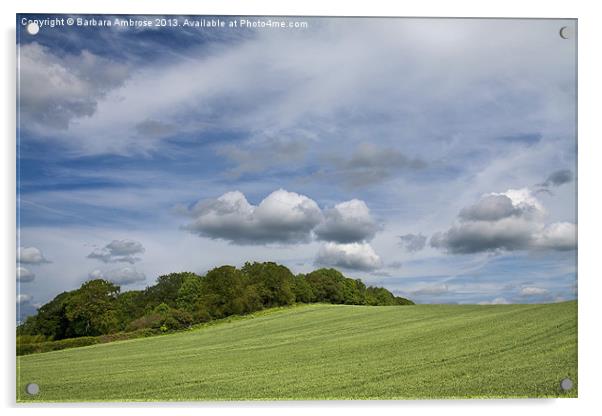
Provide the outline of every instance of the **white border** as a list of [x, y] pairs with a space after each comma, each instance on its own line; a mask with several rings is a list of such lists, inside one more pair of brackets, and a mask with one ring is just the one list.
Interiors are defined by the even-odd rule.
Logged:
[[[487, 400], [383, 402], [241, 403], [146, 405], [133, 405], [110, 411], [120, 414], [189, 414], [188, 406], [197, 406], [196, 412], [226, 413], [243, 412], [251, 415], [325, 413], [340, 410], [349, 414], [364, 414], [368, 411], [397, 415], [410, 412], [443, 413], [447, 415], [506, 415], [511, 412], [552, 415], [589, 414], [602, 407], [598, 400], [602, 374], [600, 362], [601, 341], [599, 316], [602, 293], [597, 233], [601, 231], [599, 216], [602, 212], [600, 191], [601, 165], [600, 105], [597, 101], [602, 71], [599, 42], [602, 38], [600, 16], [595, 9], [595, 2], [541, 1], [508, 0], [495, 2], [474, 0], [391, 2], [376, 0], [329, 2], [325, 0], [261, 1], [237, 1], [145, 0], [105, 0], [98, 2], [71, 0], [25, 0], [5, 1], [0, 2], [2, 27], [2, 89], [5, 93], [0, 103], [4, 136], [2, 141], [1, 220], [2, 239], [0, 253], [4, 273], [2, 355], [4, 360], [1, 391], [3, 404], [11, 414], [18, 411], [24, 414], [40, 414], [41, 407], [22, 407], [15, 409], [14, 306], [15, 279], [15, 132], [15, 13], [128, 13], [161, 14], [302, 15], [491, 17], [542, 17], [579, 19], [579, 311], [579, 399], [547, 400]], [[81, 415], [82, 409], [72, 405], [43, 408], [44, 415]], [[94, 415], [106, 415], [108, 407], [119, 407], [112, 405], [85, 406], [85, 412]]]

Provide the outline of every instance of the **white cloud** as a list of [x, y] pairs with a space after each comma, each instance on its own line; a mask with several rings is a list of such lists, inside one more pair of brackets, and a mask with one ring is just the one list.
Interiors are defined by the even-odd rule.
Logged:
[[322, 213], [315, 201], [303, 195], [281, 189], [271, 193], [256, 206], [249, 203], [244, 195], [238, 191], [229, 192], [216, 199], [200, 201], [188, 212], [195, 219], [184, 228], [198, 235], [216, 239], [222, 239], [238, 244], [291, 243], [306, 242], [310, 240], [312, 230], [322, 219]]
[[477, 303], [480, 305], [495, 305], [510, 304], [510, 302], [501, 296], [490, 301], [482, 301]]
[[566, 222], [559, 222], [546, 225], [535, 237], [534, 245], [536, 248], [557, 250], [560, 251], [573, 250], [577, 245], [577, 227], [575, 224]]
[[549, 291], [548, 290], [544, 288], [534, 287], [525, 287], [520, 290], [520, 295], [523, 296], [541, 296], [548, 295]]
[[372, 239], [379, 228], [372, 217], [369, 209], [365, 202], [357, 199], [347, 201], [338, 204], [333, 208], [324, 211], [324, 221], [315, 229], [315, 233], [318, 239], [327, 241], [331, 241], [341, 243], [347, 243], [364, 241], [368, 241]]
[[121, 240], [114, 240], [112, 241], [104, 247], [94, 249], [87, 257], [92, 259], [96, 259], [106, 263], [111, 263], [124, 262], [133, 264], [141, 260], [136, 254], [141, 254], [145, 252], [145, 249], [141, 243], [137, 241], [126, 239]]
[[30, 282], [34, 281], [35, 277], [35, 274], [26, 268], [24, 267], [17, 267], [17, 281], [18, 281], [22, 283]]
[[368, 243], [358, 243], [340, 244], [329, 242], [320, 247], [316, 260], [316, 264], [324, 266], [338, 267], [355, 270], [370, 271], [377, 269], [383, 264], [380, 258]]
[[26, 294], [18, 294], [16, 298], [16, 303], [20, 305], [29, 304], [33, 299], [34, 298], [30, 295]]
[[24, 264], [39, 264], [48, 263], [49, 261], [45, 258], [43, 254], [38, 248], [34, 247], [20, 247], [18, 251], [17, 258], [17, 262]]
[[410, 292], [414, 295], [420, 295], [437, 296], [445, 294], [449, 292], [448, 284], [439, 284], [435, 285], [432, 285], [421, 287]]
[[90, 272], [88, 276], [89, 280], [98, 279], [102, 279], [107, 280], [119, 285], [128, 285], [143, 281], [146, 279], [145, 274], [136, 270], [135, 268], [131, 267], [124, 267], [124, 268], [109, 270], [101, 271], [103, 270], [96, 269]]

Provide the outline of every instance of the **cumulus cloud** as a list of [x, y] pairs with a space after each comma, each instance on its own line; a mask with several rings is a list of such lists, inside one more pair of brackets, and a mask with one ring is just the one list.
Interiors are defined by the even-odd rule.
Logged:
[[215, 199], [198, 202], [188, 213], [195, 219], [184, 228], [191, 232], [209, 238], [226, 240], [236, 244], [293, 243], [310, 241], [311, 232], [323, 219], [322, 213], [316, 202], [306, 196], [280, 189], [271, 193], [256, 206], [249, 203], [244, 195], [238, 191], [229, 192]]
[[533, 243], [536, 248], [556, 250], [561, 251], [566, 251], [575, 249], [577, 245], [577, 228], [575, 224], [566, 222], [560, 222], [547, 225], [536, 235]]
[[40, 131], [47, 129], [66, 130], [74, 119], [93, 116], [99, 100], [110, 90], [122, 85], [128, 74], [127, 67], [84, 50], [77, 55], [56, 56], [47, 48], [35, 42], [20, 45], [20, 78], [19, 103], [21, 111], [21, 123], [28, 128], [38, 127]]
[[324, 211], [324, 221], [315, 229], [315, 233], [318, 239], [340, 243], [347, 243], [363, 241], [367, 241], [373, 238], [378, 228], [378, 226], [372, 217], [369, 209], [365, 202], [357, 199], [339, 203], [332, 208]]
[[22, 264], [27, 264], [36, 265], [50, 262], [44, 257], [42, 251], [35, 247], [21, 247], [18, 249], [17, 258], [18, 262]]
[[477, 303], [480, 305], [495, 305], [506, 304], [510, 304], [510, 302], [506, 299], [502, 297], [498, 297], [490, 301], [482, 301]]
[[515, 190], [511, 189], [503, 193], [493, 193], [485, 196], [475, 204], [462, 210], [459, 214], [457, 223], [447, 231], [433, 234], [430, 241], [431, 246], [445, 250], [451, 253], [461, 254], [502, 250], [508, 251], [538, 249], [569, 250], [576, 248], [576, 225], [567, 223], [555, 223], [546, 225], [544, 221], [546, 212], [544, 208], [527, 188]]
[[520, 290], [520, 295], [523, 296], [529, 297], [530, 296], [544, 296], [549, 294], [548, 290], [544, 288], [534, 287], [525, 287]]
[[125, 239], [123, 240], [114, 240], [104, 247], [95, 249], [86, 257], [99, 260], [105, 263], [111, 263], [124, 262], [133, 264], [141, 260], [141, 259], [135, 255], [145, 253], [145, 249], [140, 242], [132, 240]]
[[405, 250], [409, 252], [416, 252], [422, 250], [426, 246], [427, 237], [421, 234], [407, 234], [399, 236], [400, 243]]
[[339, 267], [347, 269], [367, 271], [371, 271], [381, 267], [382, 263], [380, 258], [368, 243], [358, 243], [340, 244], [328, 242], [321, 247], [316, 258], [316, 264], [323, 266], [335, 267]]
[[494, 221], [513, 216], [519, 216], [523, 213], [519, 207], [514, 205], [511, 199], [505, 195], [488, 195], [483, 198], [477, 203], [471, 206], [462, 209], [459, 215], [463, 220], [484, 221]]
[[25, 283], [34, 281], [35, 277], [35, 274], [26, 268], [24, 267], [17, 267], [17, 281], [22, 282], [20, 283]]
[[136, 270], [135, 268], [131, 267], [125, 267], [123, 268], [109, 270], [101, 271], [103, 270], [96, 269], [90, 272], [88, 276], [89, 280], [98, 279], [102, 279], [107, 280], [119, 285], [128, 285], [143, 281], [146, 279], [145, 274]]
[[16, 298], [16, 303], [20, 305], [29, 304], [33, 299], [34, 298], [30, 295], [26, 294], [18, 294]]

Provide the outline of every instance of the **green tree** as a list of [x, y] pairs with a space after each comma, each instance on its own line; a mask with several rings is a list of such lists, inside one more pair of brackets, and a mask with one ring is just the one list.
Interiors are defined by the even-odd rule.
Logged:
[[202, 282], [202, 301], [207, 307], [210, 314], [214, 317], [219, 318], [230, 315], [245, 313], [251, 311], [251, 300], [245, 294], [245, 290], [248, 285], [249, 280], [246, 274], [232, 266], [221, 266], [208, 272]]
[[316, 297], [311, 286], [306, 279], [305, 275], [301, 274], [295, 276], [293, 282], [293, 292], [295, 296], [295, 301], [301, 303], [310, 303], [315, 301]]
[[337, 304], [344, 303], [343, 281], [344, 277], [340, 272], [334, 269], [327, 269], [323, 268], [314, 271], [306, 275], [306, 280], [310, 285], [315, 295], [315, 301], [320, 302], [324, 302]]
[[183, 282], [178, 291], [176, 302], [177, 308], [186, 311], [193, 314], [197, 308], [202, 296], [202, 288], [201, 277], [194, 275], [184, 277]]
[[289, 269], [284, 266], [271, 262], [260, 263], [256, 262], [251, 263], [247, 262], [242, 268], [242, 272], [248, 276], [250, 283], [254, 285], [260, 297], [262, 305], [266, 307], [280, 306], [292, 304], [295, 298], [293, 287], [294, 276]]
[[139, 290], [133, 290], [125, 292], [119, 294], [115, 307], [120, 330], [124, 330], [130, 322], [144, 315], [145, 309], [145, 305], [144, 292]]
[[73, 292], [63, 292], [50, 301], [39, 308], [36, 315], [28, 317], [24, 323], [18, 329], [18, 334], [31, 335], [43, 335], [55, 340], [59, 340], [69, 337], [75, 336], [70, 327], [70, 322], [66, 314], [66, 310], [68, 302]]
[[148, 311], [161, 303], [165, 303], [174, 308], [177, 307], [177, 301], [179, 289], [187, 277], [199, 277], [195, 274], [190, 272], [178, 272], [160, 276], [157, 279], [157, 283], [153, 286], [146, 288], [145, 292], [147, 312]]
[[109, 333], [118, 329], [118, 319], [116, 309], [116, 300], [120, 291], [120, 287], [108, 281], [100, 279], [96, 279], [84, 283], [81, 288], [73, 292], [68, 301], [65, 309], [66, 315], [70, 322], [70, 326], [75, 336], [92, 336]]

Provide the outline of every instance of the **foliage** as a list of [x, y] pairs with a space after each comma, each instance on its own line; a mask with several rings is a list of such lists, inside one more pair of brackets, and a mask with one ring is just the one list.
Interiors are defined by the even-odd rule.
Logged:
[[384, 288], [366, 287], [361, 280], [348, 278], [335, 269], [319, 269], [308, 274], [294, 276], [287, 267], [271, 262], [249, 262], [239, 269], [233, 266], [223, 266], [212, 269], [203, 277], [190, 272], [172, 273], [158, 277], [156, 284], [141, 290], [120, 292], [120, 287], [106, 280], [92, 280], [84, 283], [79, 289], [62, 293], [40, 308], [37, 314], [28, 318], [17, 330], [18, 336], [44, 336], [44, 341], [112, 334], [124, 331], [152, 330], [164, 332], [187, 328], [194, 324], [201, 323], [234, 315], [243, 315], [264, 309], [294, 304], [315, 302], [356, 305], [397, 305], [414, 304], [409, 300], [397, 297]]
[[246, 262], [241, 271], [248, 276], [250, 284], [254, 285], [261, 301], [262, 306], [267, 308], [277, 306], [282, 306], [292, 304], [295, 300], [295, 295], [293, 291], [294, 276], [289, 269], [284, 266], [271, 262], [260, 263], [256, 262], [252, 263]]

